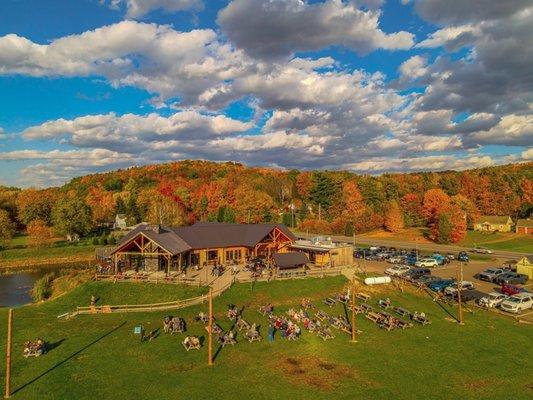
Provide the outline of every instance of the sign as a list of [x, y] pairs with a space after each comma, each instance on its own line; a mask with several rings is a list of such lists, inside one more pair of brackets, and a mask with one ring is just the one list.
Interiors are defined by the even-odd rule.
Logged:
[[134, 328], [134, 332], [132, 333], [137, 334], [141, 334], [142, 332], [142, 326], [135, 326]]

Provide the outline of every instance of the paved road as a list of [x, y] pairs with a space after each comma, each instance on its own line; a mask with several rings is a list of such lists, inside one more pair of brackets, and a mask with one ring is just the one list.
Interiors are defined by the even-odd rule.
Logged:
[[[416, 247], [420, 250], [430, 252], [436, 251], [442, 253], [457, 253], [461, 251], [468, 251], [469, 249], [465, 247], [452, 245], [443, 245], [432, 243], [415, 243], [411, 241], [403, 241], [391, 239], [382, 239], [369, 237], [360, 235], [355, 235], [355, 245], [372, 245], [394, 247], [408, 249], [412, 249]], [[518, 260], [529, 254], [525, 253], [499, 250], [498, 250], [493, 250], [492, 256], [512, 260]], [[335, 241], [353, 244], [353, 237], [330, 235], [322, 235], [325, 236], [330, 236]], [[299, 237], [305, 238], [306, 235], [301, 233], [295, 233]]]

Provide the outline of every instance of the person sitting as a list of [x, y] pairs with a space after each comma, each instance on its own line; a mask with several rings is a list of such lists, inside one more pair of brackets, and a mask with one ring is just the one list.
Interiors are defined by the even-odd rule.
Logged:
[[171, 323], [172, 317], [168, 316], [167, 315], [164, 319], [163, 324], [164, 324], [163, 329], [164, 327], [164, 333], [169, 333], [171, 329]]

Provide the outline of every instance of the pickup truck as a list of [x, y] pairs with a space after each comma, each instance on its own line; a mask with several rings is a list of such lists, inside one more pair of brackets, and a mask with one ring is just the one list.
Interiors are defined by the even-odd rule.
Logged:
[[519, 313], [526, 310], [533, 308], [533, 295], [528, 293], [520, 293], [512, 296], [502, 302], [500, 306], [502, 310], [514, 313]]
[[485, 281], [489, 282], [493, 282], [498, 276], [508, 271], [505, 270], [501, 268], [489, 268], [475, 275], [475, 278]]
[[505, 283], [510, 284], [524, 284], [528, 281], [528, 276], [524, 274], [520, 274], [513, 272], [507, 272], [497, 276], [494, 281], [495, 282], [500, 285]]

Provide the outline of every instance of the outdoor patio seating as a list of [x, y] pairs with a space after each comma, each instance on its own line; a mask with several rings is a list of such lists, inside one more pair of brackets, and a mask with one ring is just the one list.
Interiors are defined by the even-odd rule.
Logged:
[[221, 346], [224, 347], [227, 345], [234, 345], [237, 343], [234, 337], [234, 333], [232, 331], [228, 331], [227, 333], [221, 335], [218, 340]]
[[201, 348], [201, 344], [199, 338], [196, 336], [187, 336], [183, 341], [182, 343], [187, 352], [188, 351], [193, 349], [197, 350]]
[[364, 301], [366, 301], [370, 300], [371, 296], [367, 294], [360, 292], [355, 294], [356, 297]]
[[273, 311], [273, 305], [271, 304], [267, 304], [269, 305], [262, 306], [259, 308], [259, 312], [264, 316], [271, 314]]
[[23, 355], [25, 358], [30, 357], [37, 357], [42, 355], [47, 352], [46, 351], [46, 344], [43, 340], [39, 339], [34, 340], [36, 341], [26, 341], [24, 344]]
[[378, 301], [378, 305], [382, 308], [387, 309], [391, 308], [391, 302], [389, 298], [385, 298], [387, 299], [379, 299]]
[[411, 317], [412, 313], [408, 310], [404, 308], [400, 307], [394, 307], [394, 309], [393, 310], [398, 314], [404, 317], [408, 316]]
[[371, 312], [373, 309], [373, 307], [368, 304], [364, 303], [362, 303], [361, 306], [362, 310], [363, 309], [365, 313]]
[[430, 324], [430, 323], [429, 319], [425, 316], [425, 313], [419, 313], [415, 311], [413, 315], [412, 316], [412, 320], [413, 320], [423, 325], [425, 325]]
[[248, 330], [250, 329], [250, 325], [247, 321], [240, 317], [238, 317], [236, 324], [237, 329], [240, 331], [245, 330], [245, 329]]
[[332, 339], [335, 337], [329, 328], [325, 327], [321, 328], [322, 329], [317, 330], [317, 336], [324, 340], [324, 341]]
[[331, 307], [335, 306], [336, 302], [336, 300], [330, 297], [327, 298], [323, 300], [323, 302], [326, 305], [330, 307]]
[[316, 317], [320, 320], [322, 321], [330, 318], [329, 314], [321, 310], [318, 310], [317, 314], [316, 312]]

